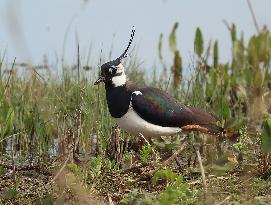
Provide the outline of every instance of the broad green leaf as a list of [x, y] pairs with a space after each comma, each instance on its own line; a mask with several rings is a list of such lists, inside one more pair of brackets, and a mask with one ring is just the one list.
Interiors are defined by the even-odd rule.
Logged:
[[14, 123], [14, 111], [12, 107], [10, 107], [7, 114], [6, 119], [6, 121], [3, 136], [9, 135], [12, 131]]
[[178, 182], [182, 182], [183, 180], [182, 176], [179, 176], [175, 173], [168, 169], [164, 170], [160, 170], [155, 173], [151, 180], [153, 184], [157, 184], [157, 182], [161, 179], [165, 179], [170, 182], [173, 182], [177, 180], [178, 178]]

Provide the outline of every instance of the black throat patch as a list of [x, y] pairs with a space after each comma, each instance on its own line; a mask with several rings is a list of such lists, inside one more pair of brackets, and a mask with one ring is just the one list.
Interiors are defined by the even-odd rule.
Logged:
[[119, 118], [126, 114], [129, 108], [131, 97], [131, 91], [128, 91], [125, 84], [124, 86], [112, 87], [107, 87], [106, 90], [106, 97], [109, 110], [110, 113], [112, 117], [117, 118]]

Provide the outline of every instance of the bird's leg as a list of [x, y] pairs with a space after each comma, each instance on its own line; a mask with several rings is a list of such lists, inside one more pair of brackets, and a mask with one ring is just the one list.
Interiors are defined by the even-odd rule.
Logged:
[[146, 144], [150, 146], [150, 145], [149, 141], [145, 138], [143, 134], [139, 133], [138, 135], [144, 140]]
[[120, 162], [121, 160], [121, 155], [120, 151], [121, 153], [120, 146], [120, 129], [118, 125], [117, 125], [113, 127], [112, 126], [111, 141], [111, 150], [113, 153], [113, 159], [117, 160], [116, 161], [116, 162]]
[[206, 178], [203, 165], [201, 155], [199, 149], [199, 147], [198, 146], [194, 146], [193, 144], [193, 147], [196, 152], [197, 157], [201, 173], [203, 186], [204, 194], [204, 202], [206, 203], [207, 187], [206, 182]]
[[157, 162], [159, 160], [159, 156], [157, 152], [153, 149], [153, 147], [149, 142], [144, 136], [142, 133], [137, 134], [143, 139], [148, 146], [150, 146], [152, 151], [155, 155], [155, 161]]
[[114, 153], [114, 157], [116, 161], [116, 162], [120, 162], [121, 158], [120, 147], [120, 129], [118, 125], [114, 126], [116, 127], [113, 127], [111, 138], [113, 139], [111, 139], [114, 143], [114, 150], [113, 148]]
[[181, 141], [181, 147], [174, 152], [168, 159], [162, 162], [162, 166], [166, 166], [167, 165], [172, 161], [184, 150], [188, 143], [187, 144], [188, 135], [184, 137], [183, 137]]

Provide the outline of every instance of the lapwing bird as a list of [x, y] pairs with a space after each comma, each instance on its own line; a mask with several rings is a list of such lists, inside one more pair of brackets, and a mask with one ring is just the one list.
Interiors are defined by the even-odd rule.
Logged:
[[125, 73], [125, 68], [121, 62], [127, 55], [128, 50], [131, 45], [135, 32], [134, 27], [133, 29], [129, 43], [123, 54], [116, 59], [103, 64], [101, 67], [100, 75], [98, 79], [94, 84], [96, 85], [103, 82], [105, 86], [107, 104], [111, 115], [122, 129], [133, 135], [141, 134], [145, 137], [168, 136], [182, 133], [183, 132], [197, 131], [213, 135], [226, 136], [227, 132], [224, 128], [217, 126], [217, 119], [214, 115], [203, 110], [178, 103], [175, 99], [165, 92], [159, 89], [128, 81], [127, 77]]

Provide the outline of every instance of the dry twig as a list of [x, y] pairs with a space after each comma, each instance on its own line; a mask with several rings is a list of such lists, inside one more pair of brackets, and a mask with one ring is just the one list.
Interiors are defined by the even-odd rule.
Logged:
[[207, 191], [206, 178], [203, 165], [201, 155], [198, 148], [194, 147], [194, 148], [196, 152], [197, 157], [199, 164], [201, 173], [203, 186], [204, 194], [204, 201], [206, 202]]
[[156, 161], [155, 159], [156, 163], [158, 161], [158, 157], [157, 153], [153, 148], [149, 142], [144, 136], [143, 134], [139, 133], [139, 135], [147, 144], [147, 145], [151, 147], [152, 153], [156, 154], [155, 155]]
[[172, 154], [169, 158], [162, 163], [162, 166], [166, 166], [167, 165], [181, 153], [185, 148], [187, 144], [187, 142], [184, 142], [179, 149]]

